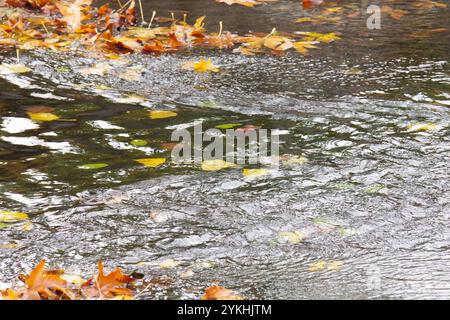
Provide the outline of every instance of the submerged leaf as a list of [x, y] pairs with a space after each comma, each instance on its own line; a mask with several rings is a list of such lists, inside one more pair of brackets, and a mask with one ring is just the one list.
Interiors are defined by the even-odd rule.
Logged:
[[245, 168], [244, 170], [243, 168], [243, 173], [244, 177], [252, 178], [257, 177], [265, 176], [265, 175], [269, 174], [269, 170], [262, 168], [255, 169], [251, 169]]

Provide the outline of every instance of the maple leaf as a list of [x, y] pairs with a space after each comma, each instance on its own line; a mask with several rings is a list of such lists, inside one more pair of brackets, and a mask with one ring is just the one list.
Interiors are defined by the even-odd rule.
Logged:
[[43, 299], [54, 300], [58, 300], [64, 296], [70, 299], [72, 298], [72, 294], [66, 290], [67, 288], [67, 282], [59, 277], [59, 275], [51, 274], [47, 273], [44, 268], [45, 266], [45, 260], [42, 260], [35, 269], [31, 272], [29, 276], [24, 277], [24, 280], [26, 287], [19, 291], [21, 299], [26, 300], [39, 300]]
[[117, 296], [132, 296], [134, 292], [130, 289], [123, 286], [134, 281], [134, 278], [131, 277], [124, 274], [120, 268], [117, 268], [113, 271], [107, 275], [104, 274], [104, 269], [102, 261], [98, 261], [98, 275], [89, 280], [82, 285], [82, 291], [86, 297], [91, 298], [97, 297], [104, 298], [113, 298]]
[[407, 14], [407, 11], [399, 9], [395, 9], [389, 6], [385, 5], [384, 4], [381, 8], [381, 12], [382, 12], [389, 15], [392, 19], [399, 20], [406, 14]]
[[18, 300], [18, 296], [17, 295], [14, 291], [10, 289], [6, 289], [5, 291], [0, 291], [0, 300]]
[[212, 63], [211, 59], [208, 59], [206, 60], [202, 58], [199, 62], [194, 62], [192, 68], [193, 66], [193, 70], [197, 72], [219, 72], [220, 70], [219, 68]]
[[278, 0], [216, 0], [216, 2], [223, 3], [230, 5], [236, 4], [248, 7], [254, 7], [255, 5], [259, 5], [265, 2], [274, 2]]

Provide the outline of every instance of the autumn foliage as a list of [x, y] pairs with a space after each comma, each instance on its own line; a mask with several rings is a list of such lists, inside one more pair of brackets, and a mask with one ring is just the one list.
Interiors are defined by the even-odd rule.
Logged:
[[[321, 39], [307, 40], [303, 34], [281, 34], [274, 29], [270, 34], [249, 34], [242, 37], [223, 30], [222, 22], [217, 26], [218, 32], [208, 33], [205, 28], [205, 16], [197, 18], [193, 24], [189, 24], [185, 15], [181, 21], [175, 18], [159, 17], [153, 17], [149, 23], [138, 22], [135, 0], [131, 0], [120, 8], [112, 9], [108, 3], [98, 8], [92, 7], [92, 0], [77, 0], [73, 1], [57, 0], [7, 0], [7, 5], [21, 10], [2, 18], [0, 26], [0, 48], [14, 48], [22, 50], [49, 49], [56, 51], [66, 51], [81, 47], [93, 52], [97, 52], [112, 59], [114, 54], [138, 53], [147, 54], [159, 54], [197, 47], [215, 49], [234, 48], [235, 52], [247, 55], [252, 55], [265, 52], [281, 53], [290, 49], [296, 50], [302, 54], [307, 54], [308, 49], [315, 48]], [[334, 33], [326, 39], [326, 43], [340, 38]]]

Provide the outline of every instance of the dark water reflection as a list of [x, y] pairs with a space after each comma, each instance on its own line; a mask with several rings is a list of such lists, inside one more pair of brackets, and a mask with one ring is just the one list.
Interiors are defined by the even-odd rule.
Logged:
[[[167, 298], [198, 298], [200, 291], [215, 281], [255, 298], [448, 298], [450, 294], [449, 220], [450, 216], [449, 122], [450, 86], [448, 63], [450, 44], [449, 32], [433, 33], [425, 38], [410, 35], [422, 31], [446, 27], [450, 17], [448, 9], [413, 10], [411, 1], [385, 2], [410, 12], [399, 21], [384, 16], [381, 30], [371, 31], [365, 27], [365, 16], [353, 18], [343, 17], [339, 25], [303, 26], [291, 22], [302, 15], [298, 1], [282, 1], [252, 8], [189, 0], [185, 1], [144, 2], [147, 18], [153, 9], [164, 15], [189, 13], [189, 17], [208, 15], [207, 28], [214, 30], [221, 20], [228, 30], [244, 34], [250, 30], [269, 32], [273, 27], [286, 32], [303, 31], [342, 32], [342, 40], [323, 46], [306, 57], [291, 52], [282, 57], [268, 55], [245, 57], [226, 51], [192, 51], [156, 57], [128, 56], [128, 64], [144, 71], [140, 81], [123, 80], [114, 75], [83, 77], [75, 71], [99, 61], [88, 55], [63, 56], [45, 51], [22, 56], [23, 62], [33, 69], [32, 75], [8, 76], [0, 82], [0, 208], [30, 213], [33, 230], [23, 231], [23, 222], [0, 226], [0, 282], [10, 282], [44, 256], [55, 265], [77, 272], [92, 272], [96, 260], [101, 256], [109, 266], [118, 265], [153, 276], [167, 276], [168, 285], [155, 287], [146, 297]], [[276, 174], [253, 180], [242, 177], [242, 168], [210, 173], [193, 166], [176, 167], [168, 163], [157, 169], [148, 169], [134, 162], [134, 158], [171, 156], [166, 145], [175, 126], [186, 124], [202, 118], [206, 129], [225, 123], [242, 123], [283, 130], [281, 152], [308, 158], [305, 164], [283, 164]], [[199, 75], [180, 69], [184, 62], [210, 56], [224, 71], [210, 75]], [[36, 125], [26, 115], [26, 107], [43, 104], [54, 108], [61, 120]], [[148, 118], [148, 109], [176, 110], [178, 117], [156, 121]], [[282, 233], [299, 231], [306, 237], [300, 244], [287, 242]], [[80, 164], [106, 162], [110, 166], [99, 170], [79, 170]], [[410, 131], [409, 125], [434, 123], [433, 131]], [[119, 99], [131, 94], [145, 98], [131, 104]], [[135, 139], [149, 139], [147, 147], [136, 147], [129, 143]], [[344, 1], [344, 5], [360, 6], [360, 2]], [[5, 61], [13, 61], [13, 56], [4, 55]]]

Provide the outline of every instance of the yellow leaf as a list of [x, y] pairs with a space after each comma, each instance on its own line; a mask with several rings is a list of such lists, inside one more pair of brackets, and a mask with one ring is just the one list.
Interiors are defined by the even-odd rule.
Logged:
[[173, 260], [174, 259], [168, 259], [163, 261], [159, 264], [159, 265], [161, 269], [171, 269], [177, 267], [181, 262]]
[[139, 159], [135, 160], [135, 161], [148, 167], [156, 167], [161, 165], [165, 163], [166, 162], [166, 158], [146, 158], [142, 159]]
[[269, 172], [268, 170], [263, 168], [255, 169], [250, 169], [246, 168], [244, 169], [243, 170], [243, 175], [246, 177], [260, 177], [268, 174]]
[[409, 124], [407, 125], [408, 131], [427, 131], [436, 129], [438, 127], [434, 124], [432, 123], [417, 123], [415, 124]]
[[308, 270], [311, 272], [321, 271], [323, 270], [336, 271], [340, 270], [343, 264], [343, 262], [342, 261], [334, 260], [317, 260], [317, 261], [310, 263], [309, 266]]
[[201, 166], [202, 170], [207, 171], [216, 171], [237, 166], [237, 165], [232, 163], [221, 160], [206, 160], [202, 162]]
[[278, 235], [279, 238], [287, 241], [288, 242], [292, 244], [296, 244], [300, 243], [304, 239], [304, 235], [300, 232], [298, 231], [294, 231], [292, 232], [280, 232]]
[[11, 74], [22, 73], [26, 73], [31, 71], [31, 69], [21, 64], [8, 64], [4, 63], [0, 65], [0, 74]]
[[10, 222], [24, 220], [29, 219], [29, 217], [27, 214], [19, 212], [16, 212], [4, 210], [0, 210], [0, 222]]
[[211, 59], [206, 60], [202, 58], [199, 62], [195, 62], [193, 65], [193, 67], [194, 71], [199, 72], [219, 72], [220, 70], [219, 68], [212, 63]]
[[177, 114], [176, 112], [160, 110], [150, 111], [150, 118], [153, 119], [161, 119], [173, 117], [177, 116]]
[[28, 112], [30, 113], [27, 113], [32, 120], [37, 121], [53, 121], [59, 119], [60, 117], [55, 115], [51, 113], [34, 113]]

